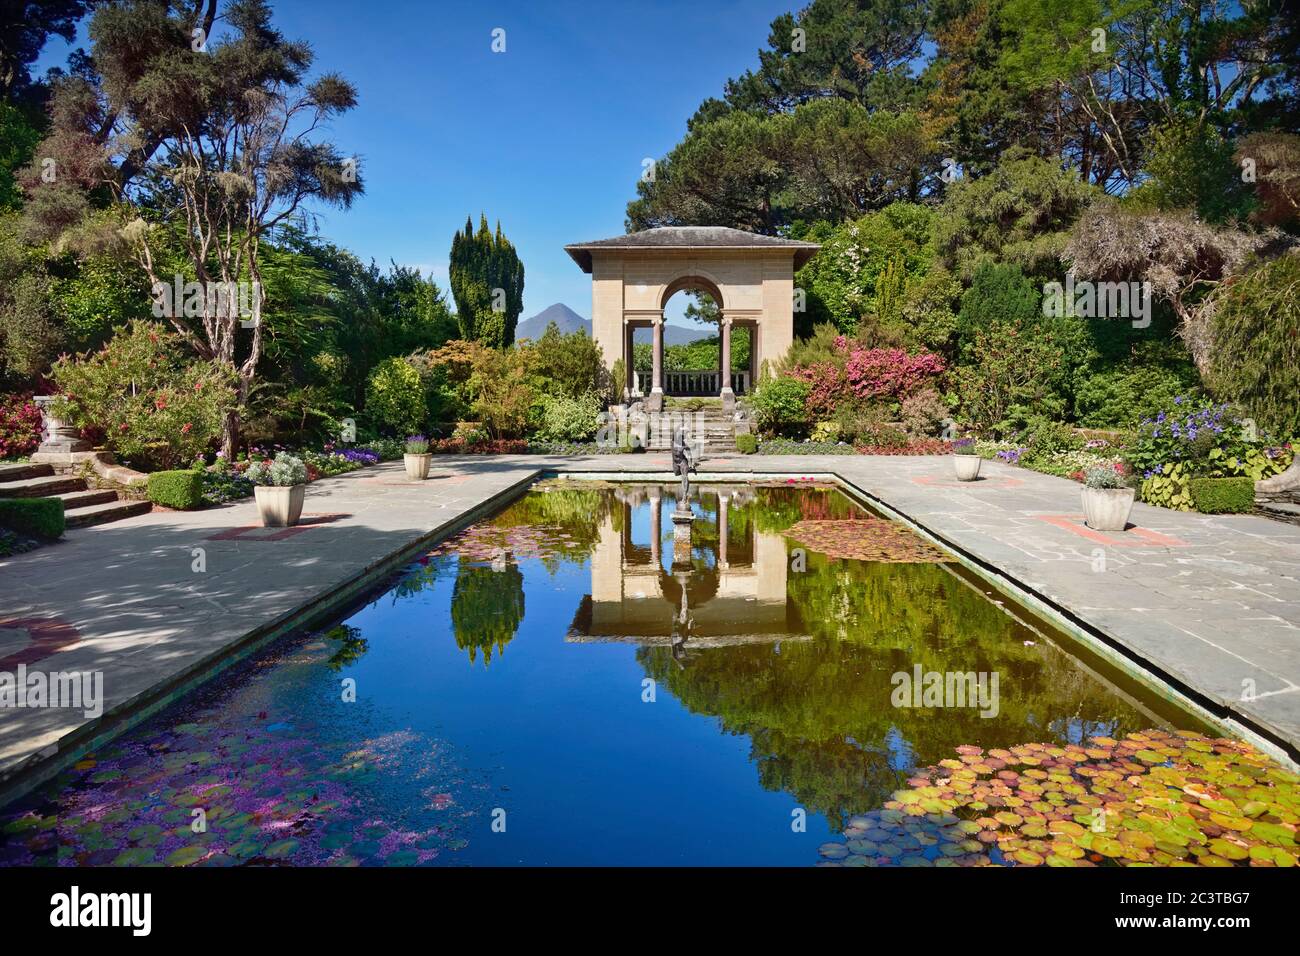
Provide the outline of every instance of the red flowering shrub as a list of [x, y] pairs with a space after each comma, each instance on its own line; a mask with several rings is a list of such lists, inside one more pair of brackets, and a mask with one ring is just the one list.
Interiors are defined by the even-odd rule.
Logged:
[[0, 395], [0, 459], [12, 458], [27, 455], [35, 451], [41, 441], [42, 414], [30, 395], [20, 394]]
[[808, 410], [815, 417], [826, 417], [846, 401], [880, 400], [890, 402], [898, 402], [924, 388], [933, 386], [946, 367], [942, 357], [928, 352], [921, 352], [914, 355], [900, 348], [865, 348], [844, 336], [835, 339], [836, 359], [794, 367], [790, 375], [809, 384]]
[[81, 357], [64, 357], [54, 364], [51, 376], [63, 393], [58, 405], [64, 416], [79, 428], [101, 427], [107, 447], [129, 462], [153, 470], [170, 470], [187, 466], [218, 439], [224, 414], [237, 402], [230, 370], [191, 358], [179, 336], [148, 322], [138, 321], [121, 330], [97, 352]]

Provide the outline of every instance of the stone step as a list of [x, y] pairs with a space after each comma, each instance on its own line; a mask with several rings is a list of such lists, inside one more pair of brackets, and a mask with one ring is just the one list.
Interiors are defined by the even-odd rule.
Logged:
[[8, 481], [0, 484], [0, 497], [10, 498], [23, 497], [52, 497], [63, 493], [86, 490], [85, 479], [75, 477], [57, 476], [42, 476]]
[[65, 505], [65, 511], [79, 507], [117, 501], [119, 495], [113, 490], [86, 490], [63, 493], [53, 496], [63, 500]]
[[50, 476], [54, 474], [52, 466], [48, 464], [22, 463], [0, 465], [0, 483], [26, 479]]
[[137, 515], [149, 513], [153, 507], [149, 501], [115, 501], [107, 503], [90, 505], [67, 510], [65, 514], [67, 528], [76, 528], [102, 524]]

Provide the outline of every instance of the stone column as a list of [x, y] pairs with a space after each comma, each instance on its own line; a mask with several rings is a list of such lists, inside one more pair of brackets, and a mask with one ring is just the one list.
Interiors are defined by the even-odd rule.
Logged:
[[652, 487], [649, 492], [651, 508], [651, 540], [650, 544], [652, 556], [652, 560], [656, 567], [662, 567], [661, 546], [662, 512], [662, 496], [661, 489], [657, 487]]
[[663, 328], [664, 318], [662, 312], [653, 318], [652, 373], [652, 386], [647, 406], [650, 411], [658, 411], [662, 409], [664, 396], [662, 376], [663, 356]]
[[718, 570], [727, 570], [729, 566], [728, 561], [729, 502], [729, 494], [725, 492], [719, 492], [718, 518], [719, 530]]
[[720, 394], [724, 411], [730, 412], [734, 410], [735, 404], [735, 397], [730, 378], [731, 364], [731, 333], [732, 319], [724, 314], [720, 319], [721, 342], [721, 360], [722, 370]]

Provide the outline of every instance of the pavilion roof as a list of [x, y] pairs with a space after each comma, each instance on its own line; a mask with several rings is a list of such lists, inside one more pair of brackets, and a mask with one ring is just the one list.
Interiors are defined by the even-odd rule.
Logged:
[[652, 228], [616, 237], [566, 245], [565, 249], [584, 272], [592, 272], [592, 252], [601, 250], [646, 251], [705, 249], [709, 250], [732, 249], [788, 249], [794, 251], [794, 268], [798, 269], [820, 249], [820, 244], [764, 235], [726, 227], [704, 226], [670, 226]]

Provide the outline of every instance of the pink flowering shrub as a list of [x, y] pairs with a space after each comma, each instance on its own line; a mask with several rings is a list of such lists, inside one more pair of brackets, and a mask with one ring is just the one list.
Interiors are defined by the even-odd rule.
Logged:
[[791, 369], [791, 376], [808, 383], [810, 390], [807, 406], [814, 418], [831, 414], [836, 407], [847, 401], [871, 401], [898, 402], [924, 388], [932, 387], [946, 368], [942, 357], [926, 352], [911, 354], [900, 348], [865, 348], [844, 336], [835, 339], [836, 360], [811, 363]]
[[24, 456], [34, 452], [40, 443], [43, 424], [40, 410], [29, 394], [0, 395], [0, 459]]

